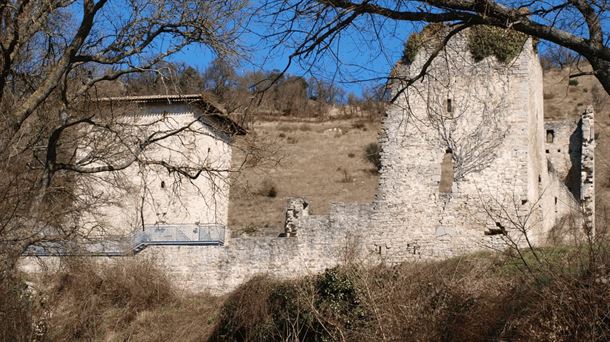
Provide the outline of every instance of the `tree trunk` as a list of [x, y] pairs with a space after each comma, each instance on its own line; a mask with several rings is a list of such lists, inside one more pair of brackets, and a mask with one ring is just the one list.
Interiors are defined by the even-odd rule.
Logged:
[[593, 69], [596, 73], [595, 75], [605, 90], [607, 94], [610, 94], [610, 61], [608, 61], [593, 57], [594, 58], [587, 58], [591, 64]]

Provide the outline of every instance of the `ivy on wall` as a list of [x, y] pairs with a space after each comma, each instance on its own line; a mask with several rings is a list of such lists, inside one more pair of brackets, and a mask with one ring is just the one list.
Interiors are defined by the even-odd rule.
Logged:
[[[468, 47], [475, 61], [478, 62], [489, 56], [495, 56], [499, 62], [507, 64], [520, 54], [528, 37], [527, 35], [520, 32], [492, 26], [474, 26], [468, 30]], [[415, 59], [419, 51], [423, 46], [439, 44], [447, 31], [447, 26], [441, 23], [435, 23], [425, 26], [422, 31], [411, 34], [404, 46], [401, 62], [405, 64], [411, 64]]]

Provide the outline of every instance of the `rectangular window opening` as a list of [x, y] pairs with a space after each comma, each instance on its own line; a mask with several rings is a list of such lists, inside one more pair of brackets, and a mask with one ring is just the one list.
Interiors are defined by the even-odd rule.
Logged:
[[443, 159], [441, 163], [441, 176], [439, 184], [439, 192], [444, 193], [451, 193], [453, 185], [454, 179], [453, 158], [452, 149], [447, 149], [445, 155], [444, 153]]
[[493, 227], [488, 228], [484, 233], [486, 235], [506, 235], [506, 230], [504, 226], [499, 222], [495, 222], [495, 227], [491, 228]]

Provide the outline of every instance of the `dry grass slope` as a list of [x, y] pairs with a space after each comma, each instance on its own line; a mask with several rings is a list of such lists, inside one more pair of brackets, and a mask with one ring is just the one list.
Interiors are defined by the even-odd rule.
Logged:
[[[364, 158], [365, 145], [376, 142], [380, 123], [354, 119], [319, 122], [256, 122], [248, 133], [269, 144], [280, 147], [280, 163], [267, 168], [248, 169], [233, 180], [230, 196], [229, 225], [234, 234], [246, 233], [275, 234], [280, 233], [284, 217], [284, 208], [287, 197], [302, 196], [309, 200], [314, 214], [326, 214], [332, 202], [343, 202], [366, 203], [373, 199], [377, 185], [377, 174], [374, 166]], [[233, 163], [241, 163], [243, 155], [235, 152]], [[275, 190], [272, 197], [269, 192], [272, 184]]]

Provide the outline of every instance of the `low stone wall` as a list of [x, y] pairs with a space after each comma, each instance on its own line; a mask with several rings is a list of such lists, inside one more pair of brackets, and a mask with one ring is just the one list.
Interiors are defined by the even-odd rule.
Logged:
[[189, 246], [169, 246], [148, 248], [137, 257], [155, 256], [181, 287], [194, 292], [208, 290], [214, 293], [222, 293], [232, 290], [257, 274], [271, 274], [278, 277], [285, 278], [314, 274], [344, 262], [349, 258], [365, 256], [361, 241], [370, 217], [371, 205], [356, 205], [334, 204], [329, 216], [305, 216], [298, 219], [296, 235], [291, 237], [243, 237], [235, 238], [226, 246], [205, 247]]
[[[342, 263], [365, 257], [367, 253], [362, 244], [371, 215], [371, 205], [347, 204], [333, 204], [329, 216], [305, 216], [298, 218], [293, 227], [296, 234], [290, 237], [241, 237], [233, 239], [226, 246], [149, 246], [133, 258], [154, 258], [168, 273], [180, 288], [194, 292], [210, 291], [215, 294], [226, 293], [258, 274], [271, 274], [278, 277], [285, 278], [315, 274]], [[26, 257], [21, 260], [21, 270], [32, 273], [42, 272], [45, 268], [56, 268], [58, 264], [58, 257]], [[114, 258], [95, 258], [102, 263]]]

